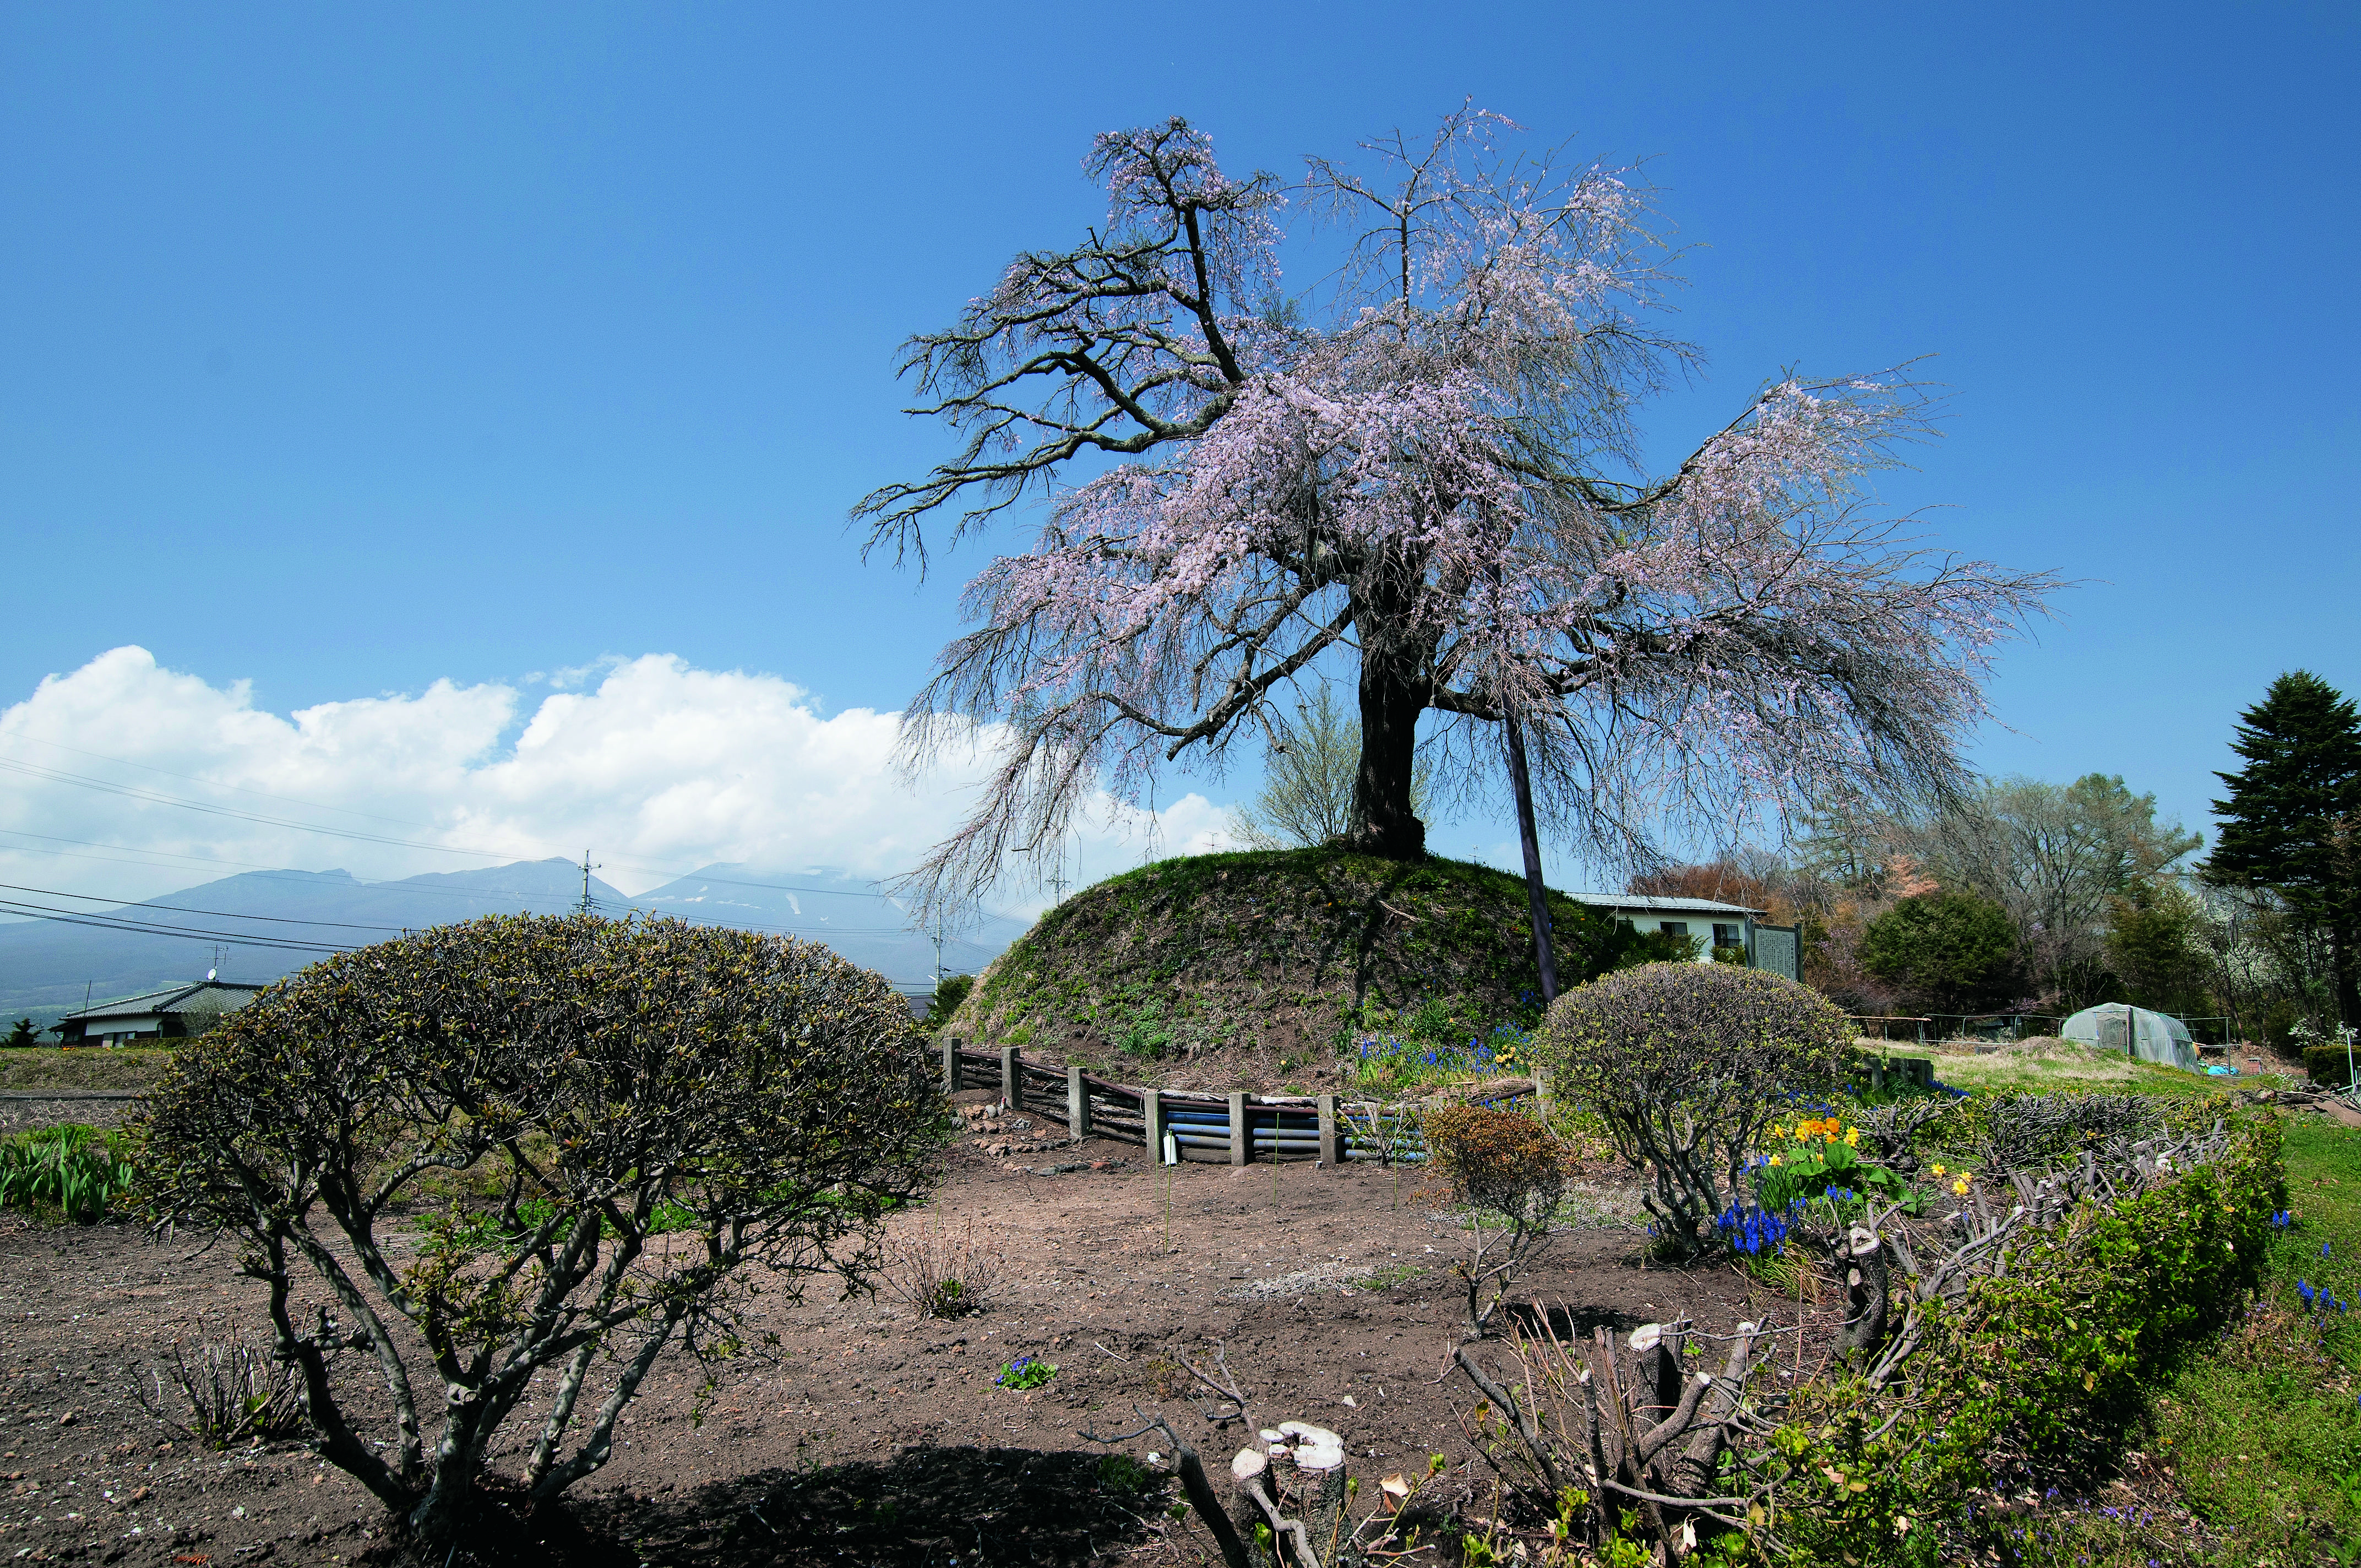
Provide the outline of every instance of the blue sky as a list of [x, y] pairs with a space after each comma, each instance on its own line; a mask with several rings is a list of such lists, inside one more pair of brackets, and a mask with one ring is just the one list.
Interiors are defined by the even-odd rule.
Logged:
[[[892, 351], [907, 332], [947, 322], [1017, 247], [1063, 243], [1099, 210], [1079, 164], [1093, 132], [1184, 113], [1212, 132], [1226, 163], [1281, 170], [1395, 125], [1420, 129], [1468, 96], [1591, 157], [1645, 159], [1685, 254], [1679, 329], [1710, 354], [1708, 376], [1654, 408], [1647, 426], [1668, 458], [1727, 419], [1766, 375], [1874, 369], [1921, 354], [1951, 397], [1946, 436], [1883, 488], [1948, 547], [2081, 580], [2003, 668], [1979, 764], [2059, 779], [2103, 769], [2202, 823], [2234, 712], [2296, 664], [2361, 693], [2354, 516], [2361, 405], [2355, 385], [2358, 14], [2351, 6], [1856, 7], [1802, 13], [1762, 6], [632, 7], [12, 7], [0, 14], [1, 164], [0, 519], [16, 611], [0, 648], [0, 709], [125, 643], [271, 714], [451, 684], [518, 691], [515, 723], [535, 711], [533, 675], [664, 653], [691, 670], [775, 674], [821, 713], [899, 707], [958, 623], [955, 591], [985, 556], [962, 550], [928, 580], [860, 561], [848, 504], [945, 450], [940, 433], [902, 418]], [[1455, 854], [1503, 836], [1477, 822], [1437, 831]]]

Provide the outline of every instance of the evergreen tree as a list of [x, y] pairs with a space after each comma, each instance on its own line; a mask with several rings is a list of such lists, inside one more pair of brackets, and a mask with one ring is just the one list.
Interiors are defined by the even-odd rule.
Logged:
[[5, 1040], [0, 1044], [12, 1047], [24, 1047], [37, 1046], [39, 1042], [39, 1034], [28, 1016], [17, 1020]]
[[2217, 774], [2228, 787], [2228, 797], [2213, 803], [2222, 828], [2205, 871], [2214, 881], [2275, 900], [2294, 923], [2325, 939], [2341, 1020], [2361, 1023], [2361, 994], [2356, 994], [2356, 943], [2361, 943], [2361, 855], [2356, 855], [2356, 834], [2361, 832], [2361, 719], [2355, 704], [2317, 676], [2301, 669], [2275, 679], [2262, 702], [2243, 714], [2232, 748], [2246, 765], [2235, 773]]
[[2006, 911], [1972, 893], [1944, 890], [1905, 898], [1865, 926], [1861, 945], [1861, 961], [1871, 974], [1894, 987], [1905, 1003], [1936, 1014], [1972, 1014], [2002, 1009], [2013, 999], [2018, 983], [2016, 936]]

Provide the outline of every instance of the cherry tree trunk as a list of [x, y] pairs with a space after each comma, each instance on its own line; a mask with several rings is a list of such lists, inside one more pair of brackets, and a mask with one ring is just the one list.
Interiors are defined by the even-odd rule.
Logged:
[[1364, 650], [1358, 690], [1362, 748], [1355, 789], [1350, 844], [1359, 851], [1395, 860], [1418, 861], [1425, 856], [1425, 828], [1412, 809], [1412, 784], [1417, 721], [1428, 704], [1430, 691], [1415, 652], [1386, 652], [1370, 646]]

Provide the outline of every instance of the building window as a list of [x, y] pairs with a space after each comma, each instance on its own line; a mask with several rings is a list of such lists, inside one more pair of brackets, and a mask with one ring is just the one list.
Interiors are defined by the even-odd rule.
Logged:
[[1714, 923], [1714, 943], [1717, 947], [1736, 948], [1744, 946], [1743, 927], [1734, 924]]
[[1688, 923], [1683, 921], [1664, 921], [1659, 924], [1662, 934], [1673, 937], [1685, 938], [1688, 933]]

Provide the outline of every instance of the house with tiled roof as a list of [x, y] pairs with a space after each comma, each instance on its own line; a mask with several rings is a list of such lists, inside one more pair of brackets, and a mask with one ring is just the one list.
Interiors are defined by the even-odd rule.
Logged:
[[1716, 949], [1743, 952], [1745, 965], [1800, 979], [1795, 928], [1763, 924], [1763, 910], [1697, 897], [1592, 893], [1571, 894], [1576, 902], [1642, 930], [1692, 940], [1701, 961], [1714, 961]]
[[202, 1034], [265, 988], [259, 984], [223, 981], [209, 974], [204, 981], [93, 1003], [64, 1014], [56, 1026], [63, 1046], [148, 1043], [189, 1037]]

